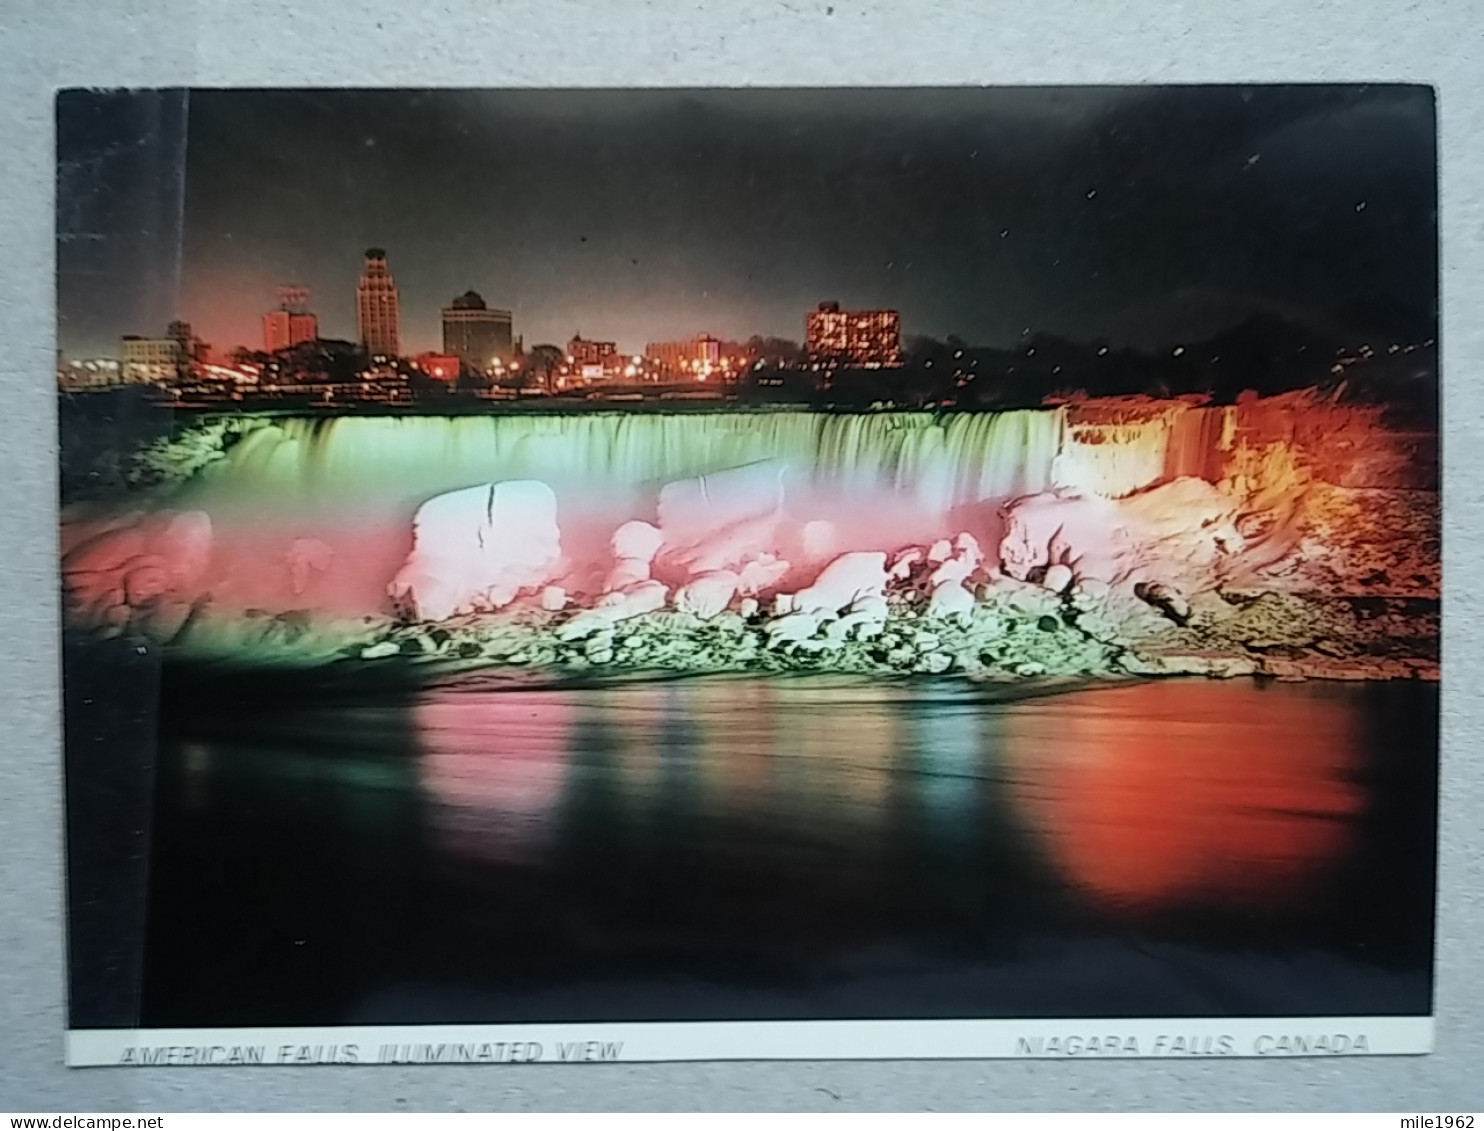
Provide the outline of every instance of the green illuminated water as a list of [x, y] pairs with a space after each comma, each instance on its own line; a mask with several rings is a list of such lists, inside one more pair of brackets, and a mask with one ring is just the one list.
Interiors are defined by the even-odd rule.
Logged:
[[766, 459], [777, 459], [811, 478], [893, 487], [929, 507], [940, 508], [1044, 490], [1061, 440], [1064, 415], [1057, 409], [978, 414], [881, 413], [852, 415], [803, 413], [627, 414], [304, 419], [265, 420], [251, 429], [210, 470], [207, 480], [280, 499], [296, 497], [418, 497], [475, 483], [528, 477], [554, 483], [626, 488], [706, 473]]

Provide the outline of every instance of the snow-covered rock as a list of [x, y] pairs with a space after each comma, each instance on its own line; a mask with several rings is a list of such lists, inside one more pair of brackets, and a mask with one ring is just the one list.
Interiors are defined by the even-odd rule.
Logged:
[[838, 533], [833, 523], [823, 520], [815, 520], [805, 523], [800, 533], [803, 561], [809, 564], [816, 564], [826, 561], [835, 553], [838, 542]]
[[200, 510], [145, 516], [136, 514], [110, 524], [90, 537], [83, 535], [64, 554], [61, 567], [69, 617], [84, 625], [122, 630], [126, 625], [147, 630], [161, 602], [189, 605], [201, 595], [213, 549], [213, 528], [209, 516]]
[[388, 588], [389, 595], [424, 620], [444, 620], [461, 608], [501, 608], [523, 592], [539, 590], [555, 577], [561, 566], [560, 534], [557, 522], [555, 495], [547, 485], [538, 481], [514, 480], [468, 488], [433, 497], [420, 506], [414, 520], [414, 544], [410, 554]]
[[62, 566], [64, 576], [103, 575], [111, 574], [126, 562], [147, 552], [147, 538], [144, 530], [138, 527], [128, 528], [107, 530], [91, 538], [82, 541], [63, 557]]
[[595, 608], [609, 612], [615, 621], [626, 619], [661, 609], [665, 606], [669, 593], [668, 588], [660, 582], [651, 580], [621, 592], [605, 594], [599, 600]]
[[1042, 583], [1047, 590], [1059, 594], [1065, 593], [1071, 586], [1074, 580], [1074, 574], [1070, 566], [1063, 563], [1054, 563], [1047, 568]]
[[887, 577], [885, 552], [857, 551], [841, 555], [825, 567], [812, 585], [793, 594], [791, 604], [793, 610], [809, 613], [837, 613], [864, 597], [883, 596]]
[[162, 529], [150, 538], [150, 549], [165, 559], [169, 577], [169, 589], [176, 592], [185, 590], [196, 584], [205, 572], [213, 550], [213, 526], [210, 518], [204, 511], [185, 511], [170, 517]]
[[849, 639], [866, 640], [880, 636], [886, 624], [888, 616], [888, 607], [884, 598], [873, 594], [855, 600], [843, 615], [826, 625], [825, 636], [835, 647]]
[[958, 580], [948, 580], [936, 586], [932, 591], [928, 606], [928, 616], [943, 619], [954, 619], [965, 622], [971, 617], [975, 607], [974, 595]]
[[656, 575], [674, 580], [724, 569], [739, 569], [764, 552], [777, 552], [782, 513], [784, 464], [776, 461], [765, 461], [666, 484], [660, 491], [657, 512], [664, 543], [656, 559]]
[[666, 484], [660, 491], [657, 509], [659, 526], [666, 546], [682, 546], [697, 543], [718, 531], [743, 521], [777, 513], [782, 506], [785, 465], [777, 461], [765, 461], [723, 470]]
[[668, 541], [656, 560], [656, 568], [673, 579], [724, 569], [738, 569], [766, 554], [776, 554], [782, 519], [781, 513], [771, 513], [739, 521], [708, 533], [692, 542], [672, 546]]
[[724, 612], [737, 591], [739, 577], [734, 571], [720, 570], [699, 575], [679, 589], [675, 594], [674, 605], [678, 611], [690, 613], [702, 619], [711, 619]]
[[966, 531], [958, 534], [954, 540], [955, 555], [960, 557], [969, 562], [976, 567], [984, 561], [984, 553], [977, 538], [972, 534]]
[[663, 541], [663, 536], [657, 527], [643, 521], [632, 521], [623, 524], [616, 530], [610, 540], [610, 548], [614, 561], [602, 584], [603, 593], [625, 590], [651, 579], [653, 560]]
[[285, 562], [289, 574], [291, 591], [296, 596], [304, 594], [319, 576], [330, 567], [334, 556], [333, 548], [317, 538], [299, 538], [292, 542], [285, 556]]
[[169, 564], [163, 556], [156, 554], [146, 554], [134, 559], [125, 566], [128, 570], [123, 579], [125, 599], [130, 606], [137, 608], [163, 595], [172, 588]]
[[614, 532], [610, 539], [610, 550], [616, 560], [628, 559], [651, 562], [664, 542], [664, 536], [660, 529], [650, 523], [634, 520], [622, 524]]
[[764, 552], [745, 562], [738, 572], [737, 592], [747, 596], [755, 596], [765, 593], [778, 585], [791, 569], [791, 564], [770, 552]]
[[924, 557], [924, 551], [919, 547], [909, 547], [898, 552], [891, 560], [887, 571], [889, 579], [895, 581], [902, 581], [909, 578], [913, 569]]
[[828, 613], [797, 611], [783, 616], [769, 623], [766, 629], [768, 647], [773, 648], [782, 647], [786, 650], [804, 643], [815, 636], [828, 617]]
[[595, 607], [580, 612], [557, 631], [558, 640], [566, 641], [579, 640], [626, 620], [664, 608], [669, 594], [668, 588], [660, 582], [651, 580], [640, 583], [629, 590], [604, 594]]
[[1184, 477], [1117, 500], [1088, 496], [1070, 496], [1049, 492], [1017, 499], [1003, 507], [1004, 533], [1000, 546], [1000, 560], [1006, 575], [1023, 580], [1036, 570], [1060, 564], [1070, 567], [1076, 577], [1120, 585], [1153, 565], [1183, 571], [1207, 571], [1244, 545], [1236, 526], [1236, 501], [1205, 480]]

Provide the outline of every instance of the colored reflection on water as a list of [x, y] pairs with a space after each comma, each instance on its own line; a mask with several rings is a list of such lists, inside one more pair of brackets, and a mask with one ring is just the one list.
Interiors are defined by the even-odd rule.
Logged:
[[[720, 678], [708, 680], [639, 682], [535, 691], [440, 689], [421, 695], [410, 709], [430, 821], [449, 851], [492, 860], [537, 862], [556, 847], [555, 837], [581, 838], [594, 822], [627, 831], [631, 840], [661, 826], [671, 834], [684, 825], [691, 852], [717, 852], [738, 827], [774, 826], [781, 837], [847, 837], [886, 832], [892, 796], [903, 788], [902, 759], [915, 746], [903, 715], [906, 694], [858, 683]], [[961, 763], [981, 756], [972, 739], [950, 756]], [[943, 779], [924, 776], [929, 791], [943, 791]], [[869, 840], [852, 851], [870, 855]]]
[[444, 690], [422, 695], [412, 709], [412, 725], [421, 746], [420, 772], [435, 803], [429, 819], [448, 851], [509, 863], [534, 859], [554, 841], [556, 809], [562, 797], [576, 708], [570, 693], [557, 690], [530, 691], [520, 694], [465, 694]]
[[424, 787], [432, 801], [431, 820], [451, 850], [493, 860], [539, 862], [560, 838], [584, 835], [567, 810], [575, 804], [590, 818], [595, 804], [639, 838], [649, 824], [691, 824], [690, 851], [706, 852], [746, 827], [774, 826], [784, 840], [802, 834], [863, 859], [906, 829], [930, 857], [963, 853], [985, 832], [1020, 836], [1053, 865], [1062, 880], [1107, 903], [1137, 909], [1203, 902], [1276, 904], [1302, 893], [1308, 880], [1348, 849], [1365, 796], [1352, 779], [1361, 748], [1353, 703], [1332, 689], [1309, 686], [1272, 691], [1250, 683], [1158, 682], [1008, 703], [982, 702], [964, 688], [728, 678], [498, 693], [438, 690], [421, 697], [412, 710]]
[[1011, 700], [957, 681], [733, 676], [538, 688], [458, 676], [445, 685], [325, 698], [304, 691], [292, 705], [236, 685], [197, 719], [170, 713], [154, 816], [144, 1017], [153, 1025], [493, 1022], [824, 1017], [1179, 1016], [1421, 1012], [1427, 1004], [1431, 950], [1436, 694], [1433, 685], [1280, 685], [1180, 679]]
[[1003, 712], [1005, 751], [1015, 804], [1040, 837], [1065, 878], [1104, 901], [1136, 908], [1191, 901], [1271, 905], [1300, 896], [1308, 880], [1349, 848], [1366, 798], [1353, 780], [1362, 751], [1353, 697], [1319, 684], [1272, 689], [1255, 683], [1148, 682], [1076, 697], [1040, 700]]

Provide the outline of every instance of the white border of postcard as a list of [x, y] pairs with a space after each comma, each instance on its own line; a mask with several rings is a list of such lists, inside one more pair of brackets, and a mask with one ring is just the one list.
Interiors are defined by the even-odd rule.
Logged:
[[1083, 1059], [1394, 1055], [1429, 1053], [1433, 1048], [1433, 1017], [1392, 1017], [1184, 1019], [703, 1022], [312, 1027], [301, 1028], [69, 1030], [66, 1059], [68, 1066], [181, 1066], [482, 1064], [831, 1059]]

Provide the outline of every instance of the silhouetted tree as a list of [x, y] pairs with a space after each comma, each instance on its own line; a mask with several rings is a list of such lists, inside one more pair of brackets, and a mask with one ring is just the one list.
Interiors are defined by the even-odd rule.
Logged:
[[756, 360], [763, 360], [766, 366], [794, 366], [802, 363], [805, 358], [805, 351], [796, 341], [775, 337], [754, 336], [746, 342], [746, 350], [749, 356]]
[[554, 377], [565, 356], [564, 352], [560, 347], [550, 344], [537, 344], [527, 351], [522, 372], [528, 375], [530, 381], [549, 391], [554, 387]]

